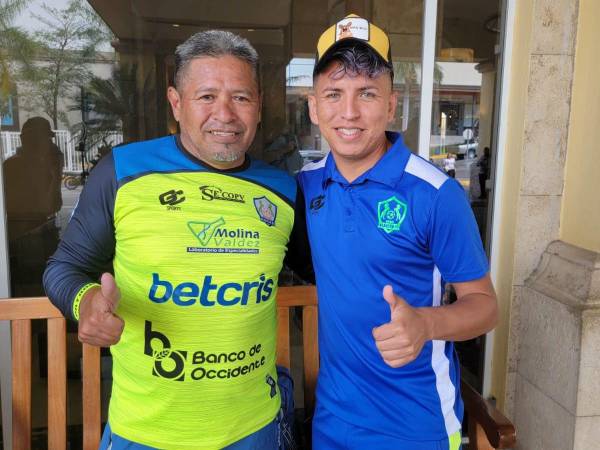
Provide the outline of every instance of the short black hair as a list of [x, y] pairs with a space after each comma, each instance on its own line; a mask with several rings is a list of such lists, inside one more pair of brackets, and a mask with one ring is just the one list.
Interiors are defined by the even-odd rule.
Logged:
[[393, 65], [387, 62], [373, 49], [368, 45], [356, 39], [345, 39], [328, 50], [322, 57], [315, 66], [313, 72], [313, 80], [325, 70], [333, 62], [338, 62], [341, 66], [335, 75], [348, 73], [360, 75], [364, 75], [370, 78], [374, 78], [385, 73], [389, 73], [393, 82]]
[[175, 55], [175, 70], [174, 79], [175, 87], [179, 88], [184, 77], [186, 67], [194, 59], [201, 57], [211, 57], [232, 56], [240, 59], [250, 65], [254, 75], [260, 92], [259, 55], [247, 39], [233, 33], [221, 30], [208, 30], [194, 34], [176, 48]]

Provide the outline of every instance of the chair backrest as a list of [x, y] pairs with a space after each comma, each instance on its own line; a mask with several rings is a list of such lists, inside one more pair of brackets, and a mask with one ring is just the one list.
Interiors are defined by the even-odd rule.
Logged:
[[[18, 299], [0, 299], [0, 320], [7, 320], [11, 322], [12, 339], [11, 343], [12, 365], [12, 438], [14, 450], [31, 450], [31, 386], [32, 366], [31, 361], [32, 319], [47, 319], [48, 385], [48, 450], [66, 449], [67, 386], [66, 345], [66, 321], [59, 310], [53, 306], [47, 298], [20, 298]], [[97, 449], [100, 437], [100, 381], [99, 348], [83, 345], [83, 399], [84, 449]]]
[[278, 326], [277, 345], [277, 364], [290, 368], [291, 364], [290, 353], [290, 332], [289, 328], [290, 310], [298, 307], [302, 308], [303, 363], [304, 379], [303, 383], [304, 393], [304, 408], [307, 416], [311, 416], [315, 402], [315, 389], [319, 366], [318, 333], [317, 301], [316, 290], [313, 286], [294, 286], [292, 287], [282, 287], [278, 288], [277, 303]]
[[[17, 299], [0, 299], [0, 320], [10, 320], [12, 329], [12, 387], [13, 391], [12, 414], [13, 450], [27, 450], [31, 448], [31, 319], [46, 319], [48, 323], [48, 450], [66, 449], [66, 397], [67, 393], [66, 368], [66, 321], [58, 309], [53, 306], [47, 298], [21, 298]], [[290, 368], [290, 311], [298, 306], [302, 311], [303, 354], [304, 376], [303, 384], [305, 413], [310, 417], [314, 407], [316, 381], [319, 367], [317, 303], [316, 289], [312, 286], [279, 287], [277, 298], [278, 331], [277, 342], [277, 363]], [[469, 421], [470, 448], [477, 450], [514, 447], [516, 438], [514, 426], [489, 402], [485, 400], [463, 380], [462, 390]], [[83, 450], [97, 450], [101, 435], [100, 360], [100, 348], [83, 344], [83, 369], [82, 370]]]

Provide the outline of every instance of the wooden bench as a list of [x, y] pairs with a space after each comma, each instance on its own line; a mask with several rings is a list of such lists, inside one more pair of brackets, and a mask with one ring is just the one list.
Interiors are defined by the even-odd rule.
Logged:
[[[12, 336], [12, 419], [13, 450], [29, 450], [31, 446], [31, 319], [46, 319], [48, 324], [48, 450], [63, 450], [67, 448], [66, 425], [67, 395], [66, 358], [66, 321], [60, 312], [45, 298], [22, 298], [18, 299], [0, 299], [0, 320], [11, 320]], [[312, 286], [280, 287], [277, 298], [278, 312], [277, 363], [290, 368], [291, 356], [290, 333], [290, 310], [299, 306], [302, 310], [302, 319], [304, 378], [303, 382], [305, 412], [310, 415], [314, 407], [315, 388], [319, 365], [316, 291]], [[462, 389], [465, 406], [469, 419], [469, 450], [485, 450], [514, 447], [516, 441], [514, 426], [494, 407], [463, 381]], [[84, 344], [82, 369], [83, 389], [82, 395], [83, 409], [83, 450], [97, 450], [101, 435], [100, 362], [100, 349]]]

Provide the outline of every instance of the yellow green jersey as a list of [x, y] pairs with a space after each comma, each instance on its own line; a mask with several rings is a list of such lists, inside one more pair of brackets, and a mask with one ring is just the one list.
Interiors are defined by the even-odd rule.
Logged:
[[280, 406], [275, 367], [277, 278], [294, 222], [295, 181], [283, 172], [248, 157], [241, 167], [224, 171], [208, 167], [184, 150], [177, 136], [163, 138], [117, 147], [93, 171], [58, 249], [50, 261], [45, 276], [46, 289], [53, 302], [70, 315], [73, 301], [90, 280], [112, 262], [121, 297], [117, 313], [126, 323], [119, 343], [111, 347], [113, 358], [113, 382], [108, 418], [113, 432], [129, 440], [157, 448], [218, 449], [239, 440], [273, 421]]

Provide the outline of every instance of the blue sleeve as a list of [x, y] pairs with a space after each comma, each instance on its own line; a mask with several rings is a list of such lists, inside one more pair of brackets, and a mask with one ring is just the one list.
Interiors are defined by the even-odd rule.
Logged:
[[451, 282], [464, 282], [482, 278], [489, 270], [487, 259], [481, 240], [475, 219], [464, 190], [456, 180], [449, 179], [440, 187], [434, 200], [430, 217], [429, 230], [429, 245], [432, 256], [444, 280]]
[[110, 270], [115, 250], [115, 234], [113, 218], [114, 206], [117, 187], [113, 156], [111, 152], [101, 159], [90, 175], [56, 251], [48, 261], [43, 280], [46, 293], [54, 305], [59, 308], [65, 317], [73, 318], [72, 306], [75, 296], [84, 285], [93, 282], [97, 282], [102, 272]]

